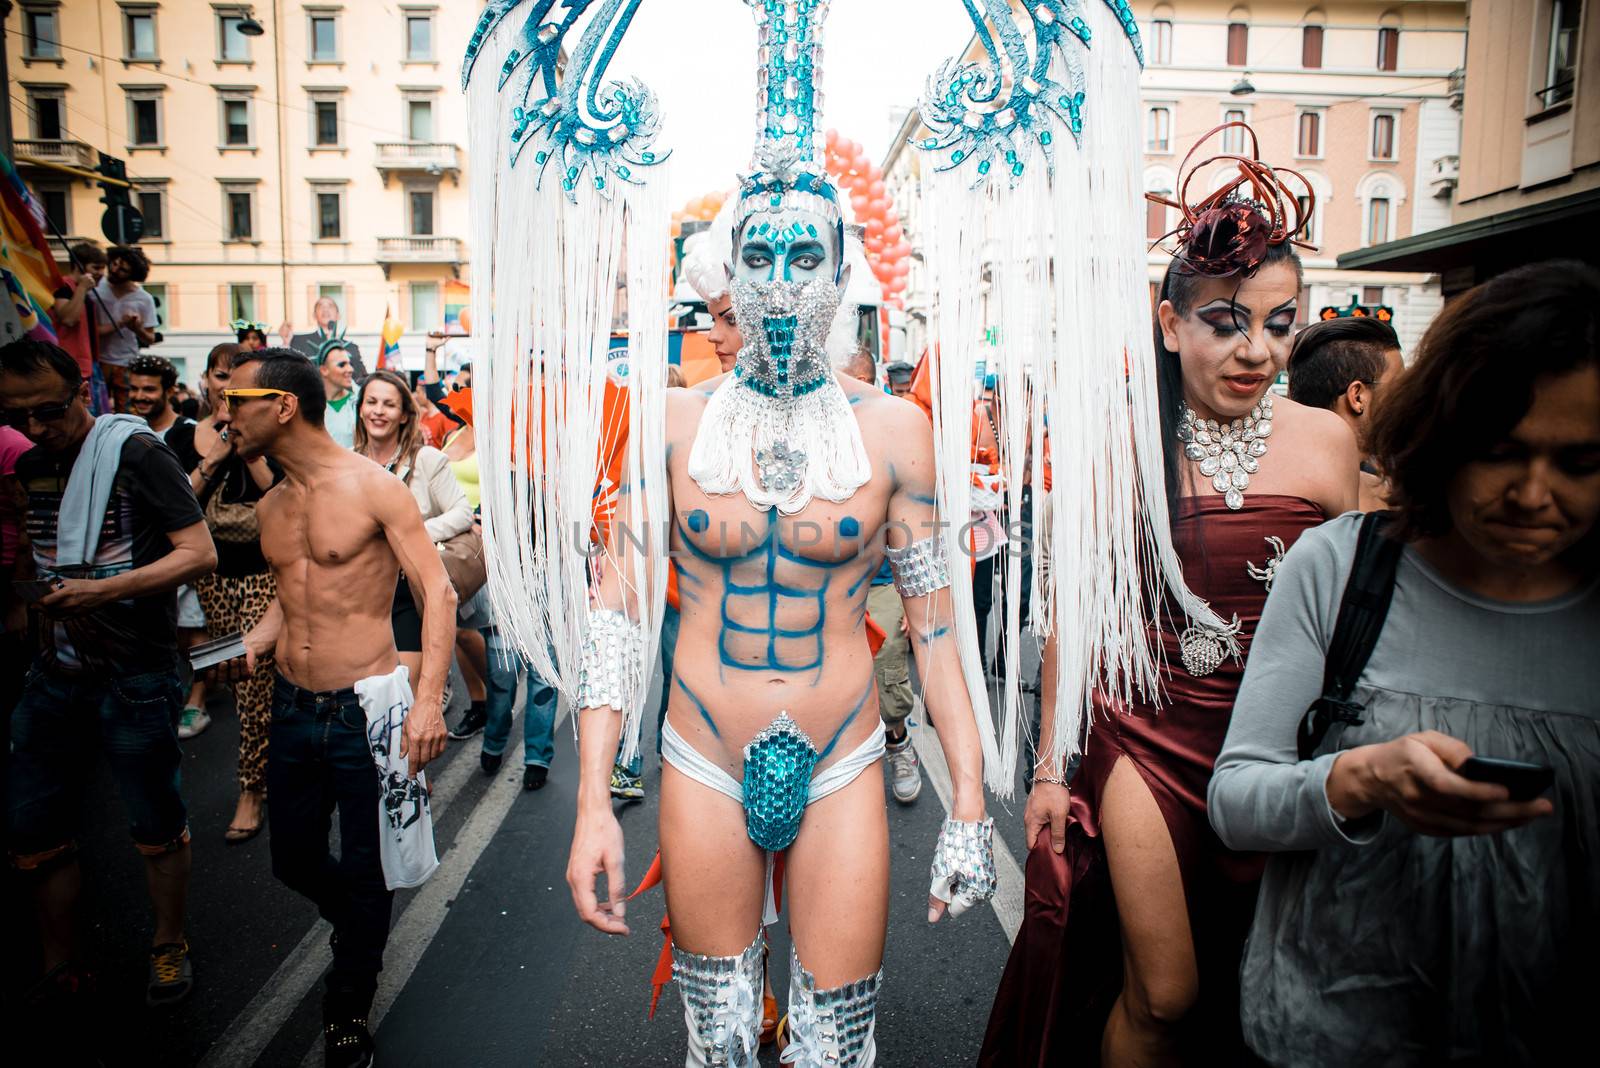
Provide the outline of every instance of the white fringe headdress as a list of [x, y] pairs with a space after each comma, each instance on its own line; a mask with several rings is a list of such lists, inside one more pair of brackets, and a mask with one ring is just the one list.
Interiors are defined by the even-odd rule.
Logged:
[[[948, 61], [932, 78], [920, 112], [933, 135], [918, 143], [935, 170], [924, 183], [929, 199], [926, 259], [932, 280], [933, 396], [942, 513], [966, 517], [972, 500], [968, 468], [976, 363], [998, 376], [999, 439], [1009, 517], [1021, 518], [1024, 462], [1031, 453], [1034, 511], [1033, 631], [1054, 636], [1059, 656], [1052, 750], [1037, 757], [1056, 763], [1081, 750], [1092, 689], [1102, 686], [1112, 698], [1159, 695], [1160, 650], [1149, 642], [1146, 626], [1162, 611], [1163, 586], [1188, 619], [1226, 633], [1228, 626], [1185, 585], [1168, 524], [1145, 254], [1139, 82], [1142, 54], [1133, 17], [1124, 0], [1030, 0], [1031, 34], [1025, 34], [1007, 4], [989, 4], [987, 18], [973, 17], [989, 63]], [[1019, 681], [1021, 557], [1009, 552], [1001, 559], [1005, 656], [998, 789], [1008, 794], [1023, 731]], [[960, 654], [967, 679], [982, 679], [969, 584], [954, 584]], [[1048, 500], [1043, 487], [1046, 430], [1054, 480]], [[950, 573], [967, 574], [967, 560], [951, 546]], [[978, 347], [987, 327], [998, 324], [999, 345]]]
[[[468, 97], [474, 330], [484, 337], [474, 415], [483, 479], [483, 523], [488, 586], [497, 624], [542, 676], [572, 700], [579, 683], [579, 657], [593, 568], [617, 568], [629, 587], [629, 611], [645, 630], [647, 651], [625, 691], [633, 696], [623, 734], [627, 758], [635, 752], [665, 597], [666, 568], [648, 566], [664, 553], [659, 526], [666, 513], [666, 481], [660, 448], [664, 429], [669, 214], [663, 174], [641, 184], [642, 175], [665, 160], [650, 149], [659, 125], [655, 97], [643, 84], [601, 80], [639, 0], [565, 0], [549, 22], [555, 0], [490, 0], [473, 32], [462, 74]], [[619, 279], [624, 272], [631, 305], [626, 314], [629, 372], [625, 416], [606, 427], [602, 416]], [[616, 504], [613, 519], [637, 539], [622, 538], [619, 558], [591, 557], [596, 513]], [[627, 433], [628, 494], [602, 482], [601, 459], [617, 433]], [[567, 31], [591, 8], [596, 9], [557, 78]], [[520, 24], [507, 16], [525, 2], [530, 12]]]

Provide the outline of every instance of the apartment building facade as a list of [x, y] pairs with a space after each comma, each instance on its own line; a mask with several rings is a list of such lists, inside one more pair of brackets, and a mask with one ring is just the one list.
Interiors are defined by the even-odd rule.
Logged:
[[[1316, 194], [1307, 239], [1317, 248], [1302, 252], [1306, 282], [1301, 301], [1301, 321], [1314, 321], [1322, 308], [1357, 303], [1391, 306], [1403, 344], [1414, 344], [1443, 302], [1437, 277], [1432, 271], [1380, 272], [1339, 267], [1339, 254], [1449, 225], [1459, 165], [1461, 116], [1456, 106], [1466, 47], [1465, 2], [1349, 3], [1260, 2], [1243, 5], [1220, 0], [1134, 3], [1147, 61], [1140, 81], [1144, 118], [1144, 188], [1173, 197], [1185, 153], [1206, 132], [1227, 122], [1247, 122], [1259, 139], [1262, 159], [1302, 172]], [[923, 162], [908, 142], [919, 136], [919, 121], [910, 113], [883, 167], [915, 248], [922, 235], [918, 203]], [[920, 263], [915, 258], [906, 304], [913, 350], [929, 297]], [[1178, 212], [1152, 204], [1147, 212], [1147, 236], [1153, 241], [1177, 225]], [[1244, 133], [1236, 129], [1214, 139], [1206, 155], [1244, 148]], [[1148, 255], [1153, 294], [1170, 257], [1157, 246]], [[1190, 193], [1209, 189], [1203, 174]], [[1091, 100], [1084, 121], [1094, 121]]]
[[18, 165], [63, 238], [100, 240], [101, 193], [95, 184], [40, 164], [93, 168], [101, 151], [123, 159], [146, 227], [140, 243], [154, 264], [148, 286], [161, 301], [163, 354], [193, 361], [240, 319], [308, 329], [319, 297], [335, 299], [352, 337], [374, 344], [387, 308], [415, 337], [442, 325], [446, 283], [466, 276], [465, 100], [459, 90], [459, 62], [480, 5], [472, 0], [232, 3], [201, 0], [22, 0], [8, 29], [12, 117]]
[[1447, 298], [1517, 265], [1553, 258], [1573, 258], [1600, 265], [1600, 248], [1593, 236], [1600, 231], [1600, 18], [1595, 4], [1572, 0], [1480, 0], [1469, 6], [1470, 33], [1463, 85], [1463, 142], [1459, 184], [1450, 226], [1343, 254], [1340, 263], [1356, 270], [1438, 271]]

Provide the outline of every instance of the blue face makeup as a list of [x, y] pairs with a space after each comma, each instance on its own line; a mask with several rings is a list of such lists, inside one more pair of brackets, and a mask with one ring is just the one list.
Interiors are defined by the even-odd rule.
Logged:
[[735, 257], [734, 276], [742, 280], [755, 282], [774, 281], [806, 282], [816, 278], [836, 278], [841, 264], [833, 227], [811, 213], [798, 211], [756, 213], [745, 224]]

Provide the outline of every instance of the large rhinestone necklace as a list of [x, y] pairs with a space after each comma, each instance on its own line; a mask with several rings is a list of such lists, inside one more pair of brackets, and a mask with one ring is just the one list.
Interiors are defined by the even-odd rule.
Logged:
[[1272, 429], [1273, 393], [1267, 392], [1247, 416], [1224, 423], [1211, 419], [1201, 420], [1185, 403], [1177, 433], [1187, 458], [1198, 464], [1201, 474], [1211, 479], [1213, 487], [1223, 495], [1229, 510], [1240, 510], [1252, 475], [1258, 471], [1260, 458], [1265, 454]]

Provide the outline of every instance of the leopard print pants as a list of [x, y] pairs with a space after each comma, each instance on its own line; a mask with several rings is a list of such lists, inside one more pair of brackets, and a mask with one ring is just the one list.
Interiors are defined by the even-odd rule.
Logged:
[[[207, 631], [213, 639], [239, 632], [247, 632], [259, 622], [276, 597], [275, 582], [271, 572], [238, 577], [207, 576], [194, 584], [205, 615]], [[255, 791], [264, 795], [266, 790], [266, 768], [271, 699], [273, 688], [273, 667], [264, 663], [248, 678], [233, 685], [240, 726], [238, 777], [241, 791]]]

